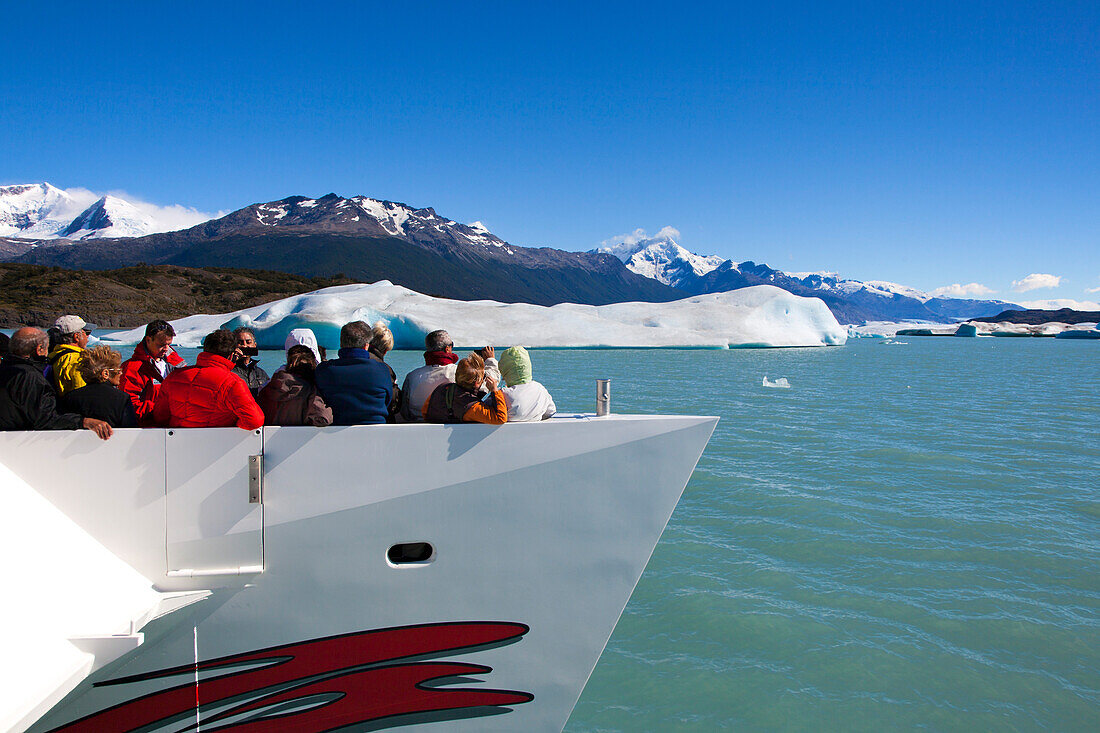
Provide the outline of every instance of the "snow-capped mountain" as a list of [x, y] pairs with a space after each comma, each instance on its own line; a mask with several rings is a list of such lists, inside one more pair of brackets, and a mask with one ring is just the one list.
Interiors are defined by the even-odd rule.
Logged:
[[672, 287], [678, 287], [706, 274], [721, 265], [725, 260], [718, 256], [701, 256], [690, 252], [679, 245], [672, 236], [676, 231], [665, 227], [656, 237], [637, 239], [632, 237], [620, 242], [596, 248], [593, 252], [610, 254], [620, 259], [629, 269], [637, 274], [654, 279]]
[[67, 239], [113, 238], [139, 237], [156, 231], [156, 222], [127, 201], [111, 195], [105, 195], [86, 209], [56, 236]]
[[494, 235], [480, 222], [467, 225], [438, 215], [433, 208], [415, 208], [405, 204], [359, 196], [347, 198], [332, 193], [317, 199], [294, 196], [277, 201], [252, 205], [200, 226], [205, 237], [224, 236], [232, 232], [254, 232], [258, 230], [283, 228], [355, 235], [396, 237], [421, 244], [478, 246], [498, 250], [503, 254], [515, 254], [515, 249]]
[[822, 298], [841, 323], [860, 323], [870, 320], [923, 320], [947, 322], [992, 314], [1021, 307], [1008, 302], [935, 297], [914, 288], [886, 281], [861, 281], [844, 278], [834, 272], [812, 272], [788, 273], [749, 261], [739, 263], [714, 256], [703, 257], [681, 248], [667, 233], [676, 231], [667, 228], [655, 238], [628, 241], [594, 250], [615, 255], [633, 272], [659, 281], [695, 295], [733, 290], [759, 284], [771, 284], [798, 295]]
[[0, 186], [0, 236], [32, 241], [22, 243], [24, 247], [35, 246], [33, 241], [129, 238], [176, 230], [207, 220], [210, 216], [183, 205], [161, 206], [140, 202], [129, 201], [114, 195], [98, 196], [84, 189], [63, 190], [45, 182], [41, 183]]
[[48, 183], [0, 186], [0, 236], [9, 236], [33, 239], [54, 237], [68, 226], [82, 206], [72, 196]]
[[861, 281], [843, 278], [836, 272], [790, 272], [784, 274], [799, 280], [805, 285], [826, 292], [836, 292], [850, 295], [864, 290], [869, 294], [884, 297], [892, 297], [896, 295], [917, 300], [923, 303], [927, 302], [934, 297], [927, 293], [911, 287], [887, 281]]

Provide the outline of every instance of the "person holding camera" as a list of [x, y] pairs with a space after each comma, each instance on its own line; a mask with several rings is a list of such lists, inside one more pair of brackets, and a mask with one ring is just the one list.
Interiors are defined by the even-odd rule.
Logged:
[[255, 398], [258, 394], [260, 389], [269, 381], [270, 377], [263, 368], [259, 366], [259, 360], [255, 358], [258, 354], [258, 347], [254, 331], [246, 327], [239, 327], [232, 332], [236, 340], [236, 346], [231, 357], [234, 364], [232, 372], [244, 380]]

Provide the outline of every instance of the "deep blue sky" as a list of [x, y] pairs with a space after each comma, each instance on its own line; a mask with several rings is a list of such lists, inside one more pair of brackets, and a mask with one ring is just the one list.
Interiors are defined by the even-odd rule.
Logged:
[[[479, 220], [515, 244], [585, 250], [616, 234], [674, 226], [688, 249], [795, 270], [836, 270], [849, 277], [892, 280], [928, 290], [954, 283], [980, 282], [1005, 299], [1099, 298], [1100, 236], [1100, 2], [1073, 3], [604, 3], [458, 3], [324, 4], [268, 2], [244, 9], [233, 3], [59, 3], [47, 12], [24, 3], [6, 5], [0, 76], [0, 183], [42, 181], [99, 191], [122, 190], [149, 201], [217, 212], [290, 195], [361, 194], [429, 207], [460, 221]], [[1061, 287], [1013, 294], [1010, 284], [1033, 272], [1062, 276]]]

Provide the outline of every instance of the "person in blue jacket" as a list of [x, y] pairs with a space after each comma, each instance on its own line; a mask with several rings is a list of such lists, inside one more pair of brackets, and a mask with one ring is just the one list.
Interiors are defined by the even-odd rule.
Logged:
[[385, 363], [372, 359], [368, 349], [372, 336], [372, 328], [362, 321], [354, 321], [343, 326], [341, 330], [339, 355], [337, 359], [323, 362], [317, 366], [314, 374], [316, 386], [322, 397], [333, 413], [333, 425], [379, 424], [386, 423], [393, 394], [393, 381], [389, 370]]

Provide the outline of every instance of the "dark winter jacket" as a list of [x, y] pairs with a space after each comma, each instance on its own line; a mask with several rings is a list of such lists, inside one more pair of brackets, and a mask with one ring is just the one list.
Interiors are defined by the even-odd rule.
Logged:
[[373, 360], [383, 363], [387, 368], [391, 377], [393, 393], [391, 400], [388, 406], [388, 416], [387, 421], [392, 423], [397, 412], [400, 406], [400, 398], [401, 394], [398, 386], [396, 374], [391, 366], [384, 361], [384, 357], [380, 355], [372, 349], [368, 349], [370, 355]]
[[387, 365], [372, 358], [365, 348], [341, 348], [337, 359], [323, 362], [315, 368], [315, 383], [324, 401], [332, 408], [335, 425], [376, 424], [386, 422], [393, 396], [392, 379]]
[[233, 362], [215, 354], [204, 352], [198, 355], [196, 365], [175, 370], [160, 385], [153, 413], [155, 424], [166, 427], [219, 427], [236, 426], [249, 431], [263, 426], [263, 414], [243, 380], [231, 373]]
[[260, 391], [257, 401], [264, 414], [265, 425], [306, 425], [321, 427], [332, 424], [333, 416], [332, 411], [321, 398], [315, 386], [305, 379], [281, 368]]
[[61, 408], [68, 412], [76, 413], [80, 415], [105, 421], [113, 428], [137, 428], [138, 423], [135, 411], [128, 395], [112, 384], [105, 382], [96, 382], [77, 389], [66, 392], [59, 401]]
[[43, 374], [44, 364], [9, 354], [0, 366], [0, 430], [31, 430], [76, 429], [82, 426], [82, 416], [72, 413], [59, 413], [54, 390]]
[[[123, 372], [119, 387], [129, 395], [139, 421], [144, 425], [152, 425], [152, 414], [158, 390], [163, 379], [152, 358], [141, 341], [136, 347], [131, 358], [124, 362], [122, 366]], [[168, 365], [168, 373], [185, 365], [184, 360], [172, 349], [165, 359]]]
[[259, 360], [248, 358], [247, 362], [235, 364], [232, 372], [242, 378], [254, 396], [258, 394], [259, 390], [269, 381], [269, 376], [264, 369], [259, 366]]

